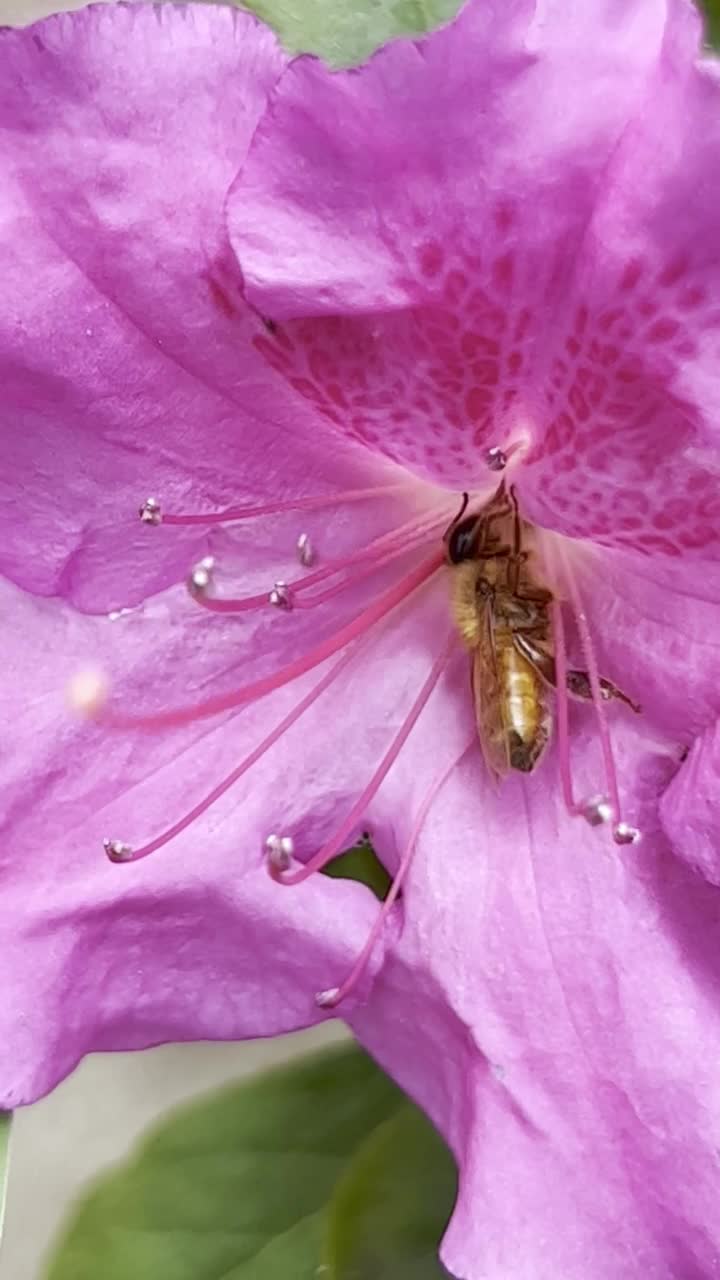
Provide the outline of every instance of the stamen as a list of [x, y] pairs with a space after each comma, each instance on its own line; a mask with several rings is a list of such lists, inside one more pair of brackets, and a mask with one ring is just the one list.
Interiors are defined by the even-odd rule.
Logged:
[[213, 579], [214, 557], [206, 556], [195, 565], [188, 576], [186, 583], [188, 591], [193, 597], [202, 598], [211, 586]]
[[[567, 684], [567, 658], [563, 616], [560, 602], [554, 598], [551, 607], [553, 635], [555, 650], [556, 706], [559, 768], [564, 802], [569, 813], [575, 816], [582, 813], [592, 825], [596, 825], [596, 820], [585, 813], [585, 806], [578, 805], [573, 794], [570, 755], [569, 720]], [[590, 814], [593, 814], [594, 802], [590, 801]], [[600, 810], [598, 806], [597, 811], [599, 816]]]
[[[227, 509], [204, 514], [190, 513], [162, 513], [162, 522], [169, 525], [209, 525], [220, 524], [267, 515], [298, 511], [318, 510], [373, 498], [381, 498], [403, 491], [408, 492], [408, 485], [406, 482], [307, 497]], [[143, 509], [152, 503], [151, 510], [160, 508], [155, 499], [148, 499], [141, 509], [141, 519]], [[148, 520], [154, 524], [160, 521]]]
[[[569, 560], [561, 543], [559, 551], [587, 670], [598, 727], [609, 801], [614, 821], [613, 838], [617, 844], [633, 843], [640, 838], [640, 833], [622, 821], [618, 782], [607, 718], [606, 700], [604, 696], [587, 617]], [[562, 674], [563, 691], [566, 686], [566, 672]], [[556, 665], [558, 687], [562, 678]], [[560, 613], [559, 605], [556, 610], [556, 618]], [[560, 728], [560, 713], [557, 720]], [[567, 733], [567, 718], [564, 726]], [[563, 642], [563, 662], [565, 656]], [[558, 708], [562, 699], [558, 698]]]
[[597, 826], [602, 825], [610, 821], [613, 815], [612, 808], [607, 797], [599, 794], [598, 796], [592, 797], [581, 806], [579, 811], [586, 820], [592, 826]]
[[365, 971], [375, 946], [382, 933], [391, 910], [401, 890], [413, 860], [417, 842], [431, 807], [443, 786], [470, 749], [475, 747], [475, 735], [463, 750], [434, 780], [422, 802], [388, 894], [380, 909], [366, 942], [348, 974], [341, 984], [317, 993], [314, 1001], [320, 1008], [334, 1008], [353, 991]]
[[505, 452], [498, 446], [494, 446], [486, 450], [484, 457], [488, 469], [494, 472], [500, 472], [507, 466], [508, 458]]
[[287, 583], [283, 581], [277, 581], [268, 596], [268, 602], [273, 606], [287, 610], [291, 610], [293, 606], [293, 599], [291, 590]]
[[297, 541], [296, 547], [299, 561], [305, 567], [310, 567], [314, 562], [315, 557], [314, 550], [310, 537], [308, 533], [301, 533]]
[[[436, 540], [441, 523], [436, 520], [429, 525], [421, 526], [413, 537], [408, 536], [378, 551], [370, 544], [368, 548], [354, 553], [331, 566], [293, 584], [295, 605], [300, 608], [311, 609], [327, 602], [345, 590], [374, 575], [377, 571], [413, 550], [419, 549], [430, 541]], [[337, 583], [321, 591], [307, 592], [307, 588], [332, 575], [342, 572], [346, 575]], [[361, 566], [356, 569], [352, 567], [359, 561]], [[352, 575], [347, 573], [352, 569]]]
[[119, 863], [133, 860], [133, 851], [132, 846], [122, 841], [115, 839], [105, 838], [102, 843], [107, 856], [112, 862]]
[[[117, 841], [102, 841], [106, 852], [113, 861], [134, 862], [146, 857], [168, 843], [200, 817], [218, 800], [297, 722], [304, 713], [339, 675], [354, 657], [358, 649], [357, 644], [347, 650], [333, 666], [255, 748], [217, 785], [187, 813], [158, 836], [141, 847], [134, 849]], [[279, 869], [289, 865], [294, 847], [291, 837], [272, 835], [267, 837], [265, 848], [271, 861], [275, 860]]]
[[163, 514], [160, 504], [157, 499], [153, 497], [148, 497], [140, 507], [138, 512], [141, 522], [155, 526], [160, 525], [163, 519]]
[[[194, 705], [166, 710], [154, 714], [138, 715], [126, 714], [108, 709], [98, 709], [97, 719], [106, 726], [121, 729], [179, 727], [250, 703], [287, 684], [336, 654], [375, 625], [435, 574], [444, 564], [442, 551], [436, 551], [397, 583], [382, 593], [350, 622], [328, 637], [306, 654], [283, 667], [276, 673], [258, 679], [225, 694], [216, 695]], [[96, 710], [94, 704], [81, 708], [92, 715]]]
[[363, 816], [397, 758], [437, 684], [457, 643], [455, 631], [452, 632], [435, 662], [408, 714], [362, 794], [322, 848], [304, 865], [293, 872], [276, 872], [270, 867], [273, 877], [286, 885], [299, 884], [315, 872], [320, 870], [339, 853]]
[[613, 833], [613, 837], [616, 843], [621, 844], [633, 844], [638, 842], [641, 837], [641, 833], [639, 829], [621, 821], [616, 824]]
[[336, 1006], [341, 997], [340, 987], [333, 987], [317, 993], [314, 998], [316, 1005], [321, 1008], [331, 1008]]
[[[291, 582], [277, 582], [269, 593], [243, 597], [215, 597], [205, 592], [193, 594], [197, 602], [210, 612], [233, 614], [250, 611], [266, 606], [268, 602], [276, 607], [297, 607], [309, 609], [326, 602], [340, 592], [373, 574], [381, 567], [434, 539], [445, 518], [428, 520], [426, 515], [380, 537], [342, 558], [328, 561], [322, 568]], [[332, 589], [321, 592], [314, 592], [305, 600], [301, 594], [342, 572], [346, 575]], [[348, 576], [348, 571], [359, 563], [361, 567]]]
[[484, 454], [484, 459], [488, 469], [494, 472], [499, 472], [505, 470], [512, 456], [528, 442], [521, 439], [516, 439], [504, 447], [497, 445], [491, 447], [486, 450]]
[[265, 850], [270, 864], [276, 871], [284, 871], [290, 867], [294, 851], [294, 842], [292, 837], [272, 834], [265, 839]]

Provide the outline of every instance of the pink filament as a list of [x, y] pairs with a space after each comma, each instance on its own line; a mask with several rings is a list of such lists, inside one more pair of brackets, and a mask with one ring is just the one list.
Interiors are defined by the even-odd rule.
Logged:
[[285, 885], [299, 884], [317, 871], [321, 869], [338, 854], [364, 814], [399, 755], [409, 735], [419, 718], [446, 666], [451, 652], [456, 643], [456, 637], [453, 631], [434, 664], [407, 716], [368, 784], [356, 802], [325, 845], [304, 865], [294, 871], [277, 870], [271, 866], [271, 875]]
[[[423, 544], [436, 534], [439, 526], [445, 523], [446, 516], [428, 521], [426, 515], [421, 521], [415, 520], [382, 536], [345, 557], [329, 561], [317, 571], [286, 583], [294, 607], [309, 609], [326, 602], [348, 587], [371, 575], [379, 568]], [[201, 592], [193, 598], [208, 611], [219, 613], [240, 613], [267, 606], [268, 591], [261, 594], [245, 597], [215, 597]], [[360, 561], [360, 569], [324, 591], [314, 592], [307, 601], [301, 598], [301, 593], [335, 575], [349, 570]]]
[[366, 969], [374, 948], [382, 933], [391, 910], [400, 892], [413, 860], [417, 842], [431, 807], [443, 786], [470, 748], [476, 745], [476, 739], [473, 735], [473, 740], [434, 780], [423, 799], [390, 889], [365, 944], [343, 982], [331, 993], [323, 993], [322, 1008], [336, 1008], [352, 991], [357, 985]]
[[118, 861], [120, 865], [137, 861], [148, 856], [171, 841], [200, 817], [218, 800], [292, 727], [340, 674], [357, 652], [357, 646], [348, 649], [332, 667], [258, 745], [236, 767], [182, 818], [177, 821], [157, 837]]
[[289, 584], [294, 607], [310, 609], [330, 600], [350, 586], [354, 586], [394, 560], [436, 538], [439, 525], [445, 523], [444, 516], [441, 522], [437, 521], [420, 526], [413, 534], [407, 533], [400, 539], [381, 551], [369, 551], [366, 557], [361, 553], [355, 553], [347, 558], [345, 562], [340, 562], [328, 574], [347, 570], [358, 560], [364, 561], [352, 574], [322, 591], [311, 593], [308, 598], [304, 598], [299, 594], [311, 584], [308, 579], [300, 580], [295, 584]]
[[580, 811], [573, 796], [570, 760], [570, 752], [567, 680], [567, 661], [564, 626], [561, 603], [554, 599], [552, 606], [553, 633], [555, 644], [556, 700], [559, 766], [564, 802], [569, 812], [576, 816]]
[[619, 823], [621, 818], [619, 791], [605, 704], [600, 683], [600, 677], [589, 627], [582, 602], [568, 558], [563, 549], [562, 554], [564, 573], [567, 584], [589, 678], [593, 704], [597, 720], [607, 786], [615, 823]]
[[221, 512], [214, 512], [203, 514], [179, 513], [162, 514], [162, 524], [188, 526], [196, 525], [205, 526], [226, 523], [266, 515], [283, 513], [298, 510], [319, 510], [345, 503], [350, 503], [398, 492], [408, 487], [405, 483], [401, 483], [314, 496], [227, 509]]
[[269, 594], [267, 590], [262, 593], [252, 596], [238, 598], [234, 597], [218, 597], [207, 594], [203, 591], [193, 594], [193, 600], [208, 611], [219, 614], [235, 614], [252, 611], [258, 608], [267, 606]]
[[367, 545], [355, 550], [344, 557], [330, 559], [319, 569], [299, 579], [293, 585], [294, 591], [301, 591], [322, 582], [328, 578], [359, 563], [363, 564], [369, 559], [382, 560], [390, 553], [394, 555], [435, 534], [438, 528], [445, 521], [445, 515], [429, 517], [426, 511], [420, 516], [375, 538]]
[[183, 726], [204, 718], [237, 708], [262, 697], [304, 674], [341, 650], [379, 621], [433, 575], [443, 565], [443, 554], [438, 551], [422, 562], [399, 582], [384, 592], [354, 619], [300, 658], [288, 664], [275, 673], [249, 683], [225, 694], [217, 695], [190, 706], [166, 710], [150, 715], [134, 716], [100, 708], [94, 717], [104, 724], [119, 729], [174, 727]]

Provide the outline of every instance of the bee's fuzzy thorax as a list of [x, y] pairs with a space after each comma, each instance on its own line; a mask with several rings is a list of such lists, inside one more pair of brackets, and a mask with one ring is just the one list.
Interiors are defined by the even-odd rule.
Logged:
[[482, 615], [477, 606], [477, 591], [478, 565], [477, 561], [466, 561], [453, 567], [450, 576], [450, 589], [451, 611], [456, 626], [464, 644], [472, 651], [479, 645], [481, 639]]

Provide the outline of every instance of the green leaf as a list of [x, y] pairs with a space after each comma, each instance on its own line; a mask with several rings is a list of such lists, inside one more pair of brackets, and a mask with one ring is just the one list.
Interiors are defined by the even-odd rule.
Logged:
[[282, 43], [288, 50], [317, 53], [335, 66], [349, 65], [363, 60], [379, 46], [398, 35], [419, 34], [431, 29], [454, 16], [460, 6], [460, 0], [253, 0], [242, 5], [262, 18], [277, 32]]
[[328, 1280], [440, 1280], [448, 1275], [437, 1259], [438, 1246], [455, 1202], [457, 1181], [454, 1162], [446, 1146], [424, 1115], [408, 1101], [367, 1137], [338, 1183], [330, 1208], [326, 1246]]
[[392, 883], [391, 878], [375, 853], [368, 839], [360, 843], [336, 857], [324, 868], [322, 873], [333, 878], [352, 880], [364, 884], [382, 901], [386, 897]]
[[12, 1112], [0, 1112], [0, 1238], [2, 1234], [7, 1187], [9, 1156], [9, 1144], [12, 1116]]
[[[363, 61], [377, 48], [396, 36], [419, 34], [431, 30], [454, 17], [463, 0], [249, 0], [234, 0], [241, 6], [260, 16], [277, 32], [283, 45], [292, 52], [310, 52], [322, 56], [333, 66], [345, 66]], [[720, 48], [720, 0], [696, 0], [706, 15], [708, 43]]]
[[705, 10], [706, 18], [706, 37], [709, 43], [716, 47], [720, 47], [720, 0], [700, 0], [700, 7]]
[[75, 1212], [47, 1272], [48, 1280], [169, 1280], [316, 1280], [323, 1238], [327, 1235], [326, 1206], [337, 1180], [360, 1141], [402, 1105], [402, 1094], [356, 1047], [343, 1047], [306, 1058], [237, 1086], [229, 1087], [174, 1112], [142, 1145], [134, 1157], [98, 1181]]

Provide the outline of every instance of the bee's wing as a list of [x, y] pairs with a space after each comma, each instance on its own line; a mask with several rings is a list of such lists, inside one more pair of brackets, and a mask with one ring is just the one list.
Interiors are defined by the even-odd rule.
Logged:
[[489, 602], [481, 606], [482, 612], [481, 625], [478, 629], [478, 641], [473, 652], [471, 679], [476, 722], [482, 751], [487, 767], [496, 778], [502, 778], [510, 771], [509, 744], [503, 709], [502, 691], [495, 640], [493, 611]]
[[547, 644], [543, 645], [536, 644], [519, 632], [514, 635], [513, 640], [516, 650], [533, 668], [546, 685], [555, 688], [557, 683], [554, 654], [548, 649]]

